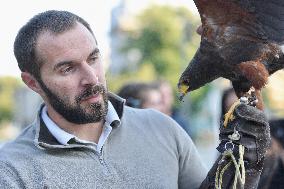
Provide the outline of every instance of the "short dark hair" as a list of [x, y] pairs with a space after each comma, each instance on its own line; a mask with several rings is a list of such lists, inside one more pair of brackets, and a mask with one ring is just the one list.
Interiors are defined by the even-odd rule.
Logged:
[[38, 38], [41, 33], [45, 31], [50, 31], [56, 33], [61, 33], [70, 29], [75, 26], [77, 22], [81, 23], [83, 25], [90, 31], [92, 35], [94, 35], [89, 25], [85, 20], [78, 16], [70, 12], [66, 11], [49, 10], [36, 15], [27, 22], [19, 31], [16, 37], [14, 44], [14, 54], [17, 60], [18, 66], [22, 72], [28, 72], [34, 76], [35, 78], [40, 79], [40, 68], [43, 62], [40, 57], [37, 56], [35, 48]]

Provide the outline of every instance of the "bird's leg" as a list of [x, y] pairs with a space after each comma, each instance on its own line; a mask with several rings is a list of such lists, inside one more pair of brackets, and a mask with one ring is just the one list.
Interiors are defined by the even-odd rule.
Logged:
[[237, 66], [241, 72], [244, 77], [251, 82], [251, 85], [257, 90], [258, 90], [265, 86], [268, 80], [269, 74], [267, 70], [260, 60], [252, 60], [254, 61], [250, 61], [242, 62], [239, 64]]
[[262, 97], [260, 88], [259, 90], [258, 90], [253, 87], [250, 87], [252, 88], [239, 99], [243, 99], [241, 98], [245, 99], [242, 101], [251, 106], [252, 106], [256, 107], [261, 110], [263, 110], [264, 106], [263, 100]]
[[235, 102], [233, 104], [230, 108], [228, 112], [225, 114], [224, 118], [224, 122], [223, 124], [225, 128], [229, 122], [233, 120], [235, 118], [233, 114], [235, 108], [238, 104], [243, 103], [247, 104], [251, 106], [256, 106], [258, 109], [263, 110], [264, 107], [263, 102], [262, 96], [260, 90], [255, 90], [255, 89], [253, 86], [252, 88]]
[[256, 107], [260, 110], [264, 110], [264, 104], [261, 92], [261, 90], [256, 90], [256, 96], [258, 100], [258, 104], [257, 102]]
[[255, 106], [260, 110], [264, 110], [264, 104], [261, 92], [261, 90], [255, 90], [253, 93], [253, 95], [255, 99], [254, 103], [253, 101], [251, 105], [254, 106]]

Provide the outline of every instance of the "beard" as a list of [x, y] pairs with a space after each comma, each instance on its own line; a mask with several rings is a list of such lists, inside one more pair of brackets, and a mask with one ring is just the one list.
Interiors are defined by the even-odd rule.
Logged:
[[[75, 97], [75, 103], [71, 103], [67, 95], [60, 97], [57, 93], [53, 92], [45, 85], [40, 78], [38, 81], [46, 95], [50, 104], [55, 110], [58, 113], [68, 121], [72, 123], [78, 124], [97, 123], [95, 122], [105, 121], [106, 113], [107, 115], [108, 106], [107, 89], [101, 84], [90, 86], [87, 87], [82, 93]], [[88, 98], [96, 94], [102, 95], [104, 101], [92, 103], [84, 107], [81, 105], [81, 101]]]

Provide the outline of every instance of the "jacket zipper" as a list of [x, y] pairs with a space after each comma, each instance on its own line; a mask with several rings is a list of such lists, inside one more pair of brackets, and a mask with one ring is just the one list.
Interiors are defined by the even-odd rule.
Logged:
[[111, 173], [108, 166], [103, 157], [103, 153], [102, 150], [97, 154], [98, 156], [98, 158], [100, 163], [103, 168], [103, 171], [105, 175], [110, 175]]

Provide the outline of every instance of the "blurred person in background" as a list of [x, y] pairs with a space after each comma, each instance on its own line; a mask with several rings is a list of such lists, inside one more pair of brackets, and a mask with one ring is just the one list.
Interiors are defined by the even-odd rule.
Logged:
[[173, 89], [169, 82], [166, 80], [159, 80], [154, 82], [153, 81], [153, 85], [157, 87], [160, 90], [161, 94], [161, 112], [162, 112], [171, 117], [188, 133], [191, 137], [193, 137], [191, 133], [190, 128], [189, 120], [184, 116], [181, 113], [178, 109], [174, 107], [174, 103], [175, 97], [173, 93]]
[[[19, 30], [14, 45], [14, 51], [21, 73], [22, 80], [28, 87], [36, 92], [43, 98], [44, 102], [38, 111], [36, 120], [32, 123], [14, 140], [5, 144], [0, 150], [0, 188], [25, 188], [29, 189], [42, 188], [115, 188], [181, 189], [192, 188], [208, 189], [215, 186], [215, 177], [218, 167], [228, 165], [227, 159], [218, 159], [208, 174], [201, 161], [195, 146], [189, 136], [168, 116], [152, 109], [136, 109], [124, 105], [124, 100], [116, 95], [108, 91], [103, 64], [97, 42], [93, 32], [88, 23], [80, 17], [70, 12], [50, 10], [36, 15]], [[244, 158], [246, 162], [246, 179], [245, 188], [255, 188], [258, 182], [258, 178], [262, 165], [263, 155], [269, 142], [269, 138], [264, 131], [268, 130], [268, 124], [263, 112], [249, 105], [242, 104], [235, 108], [237, 113], [234, 121], [220, 131], [226, 139], [235, 127], [243, 137], [235, 145], [241, 144], [246, 147]], [[229, 165], [222, 181], [223, 188], [230, 188], [234, 185], [235, 169]], [[219, 144], [219, 149], [226, 150], [226, 145], [224, 141]], [[251, 139], [250, 128], [257, 134], [256, 138]], [[249, 144], [255, 144], [258, 148], [252, 148]], [[239, 154], [234, 148], [233, 153]], [[247, 112], [251, 115], [246, 118]]]
[[260, 180], [260, 181], [258, 189], [269, 189], [284, 188], [284, 120], [283, 118], [281, 119], [273, 119], [269, 121], [270, 126], [270, 130], [272, 141], [269, 149], [266, 155], [266, 160], [265, 158], [264, 166]]
[[173, 111], [174, 97], [172, 87], [169, 82], [168, 82], [165, 80], [159, 80], [153, 83], [153, 84], [157, 86], [161, 93], [162, 112], [170, 116], [173, 115]]
[[162, 99], [160, 91], [154, 86], [149, 83], [136, 82], [132, 82], [132, 83], [125, 84], [125, 85], [121, 87], [117, 94], [126, 100], [126, 105], [136, 108], [153, 108], [159, 111], [162, 111], [162, 103], [161, 101]]

